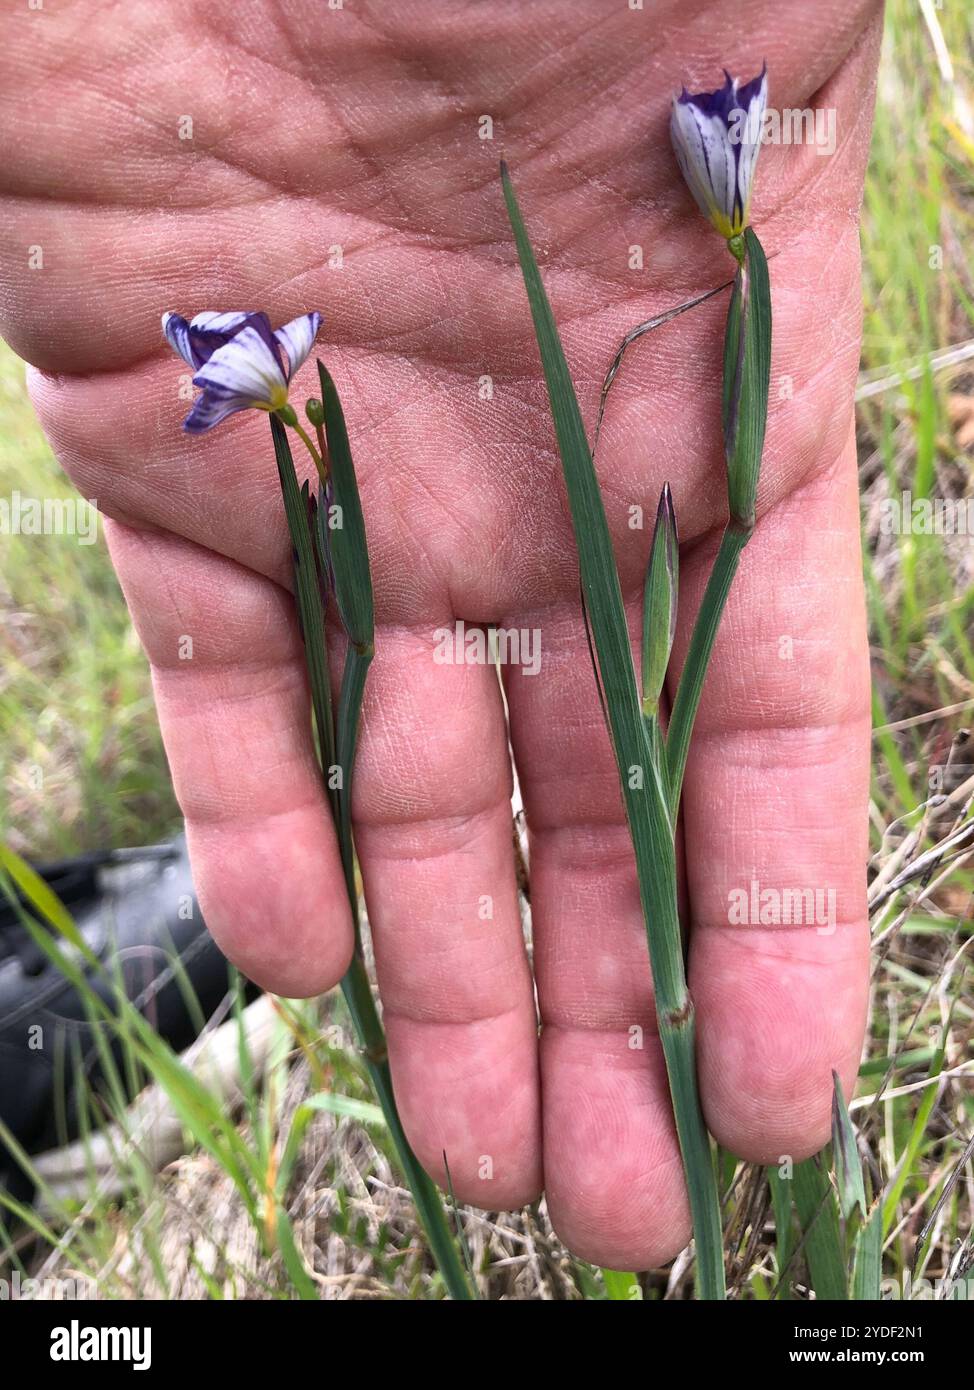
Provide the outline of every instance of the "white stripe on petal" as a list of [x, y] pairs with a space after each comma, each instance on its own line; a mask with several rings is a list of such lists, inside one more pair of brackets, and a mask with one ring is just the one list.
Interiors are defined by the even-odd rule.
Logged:
[[262, 334], [255, 327], [247, 326], [216, 351], [194, 378], [194, 384], [209, 389], [222, 398], [237, 397], [250, 404], [257, 404], [276, 409], [287, 400], [287, 387], [281, 366]]
[[316, 311], [298, 317], [278, 329], [274, 335], [287, 356], [288, 364], [287, 378], [289, 381], [306, 359], [317, 335], [322, 316]]
[[707, 119], [690, 104], [674, 101], [671, 114], [671, 138], [683, 176], [698, 205], [708, 218], [713, 216], [717, 208], [703, 131]]
[[738, 183], [741, 206], [746, 220], [750, 201], [754, 172], [761, 146], [761, 138], [767, 101], [768, 84], [766, 72], [758, 91], [748, 104], [745, 128], [747, 138], [742, 144], [738, 174]]
[[232, 334], [252, 316], [251, 312], [231, 312], [205, 311], [194, 316], [190, 323], [190, 327], [195, 331], [205, 330], [227, 334]]
[[164, 335], [169, 344], [177, 354], [181, 356], [188, 365], [195, 370], [200, 366], [200, 360], [194, 355], [191, 342], [189, 325], [183, 317], [175, 313], [168, 312], [162, 315], [162, 327]]
[[183, 429], [189, 433], [202, 433], [212, 428], [233, 413], [247, 408], [249, 403], [236, 397], [220, 398], [205, 390], [196, 400], [190, 412], [183, 423]]

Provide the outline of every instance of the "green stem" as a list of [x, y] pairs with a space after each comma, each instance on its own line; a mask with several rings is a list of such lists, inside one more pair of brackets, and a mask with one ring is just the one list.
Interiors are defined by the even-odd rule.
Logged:
[[324, 461], [324, 448], [321, 454], [315, 447], [310, 437], [299, 421], [295, 419], [287, 421], [305, 445], [314, 463], [322, 483], [328, 483], [328, 471]]
[[712, 650], [733, 579], [744, 547], [753, 531], [732, 522], [725, 528], [694, 627], [673, 705], [666, 740], [666, 766], [670, 815], [675, 824], [679, 804], [692, 731]]
[[[315, 586], [313, 597], [299, 586], [298, 597], [302, 615], [306, 662], [313, 693], [321, 747], [339, 759], [344, 783], [336, 801], [328, 790], [327, 766], [321, 769], [333, 814], [355, 935], [353, 958], [341, 986], [372, 1085], [432, 1254], [451, 1298], [460, 1301], [473, 1301], [478, 1295], [465, 1270], [447, 1220], [442, 1197], [410, 1148], [397, 1110], [387, 1055], [387, 1046], [363, 956], [359, 924], [359, 906], [349, 805], [359, 710], [371, 653], [351, 643], [340, 695], [337, 736], [331, 700], [328, 655], [320, 597]], [[312, 539], [283, 424], [271, 417], [289, 531], [299, 559], [298, 574], [308, 576], [314, 573]], [[328, 471], [300, 425], [297, 429], [324, 478]]]
[[691, 1209], [697, 1268], [697, 1295], [702, 1300], [722, 1300], [726, 1297], [719, 1199], [709, 1136], [702, 1115], [696, 1071], [695, 1012], [686, 981], [683, 944], [676, 894], [676, 863], [672, 825], [664, 798], [650, 794], [628, 803], [635, 845], [652, 847], [650, 853], [636, 851], [636, 866], [654, 986], [656, 1012]]
[[[386, 1039], [374, 1000], [360, 945], [357, 939], [352, 962], [342, 982], [342, 990], [362, 1050], [366, 1068], [393, 1143], [398, 1161], [412, 1196], [431, 1251], [452, 1299], [459, 1301], [471, 1301], [476, 1297], [462, 1263], [455, 1239], [447, 1222], [441, 1195], [411, 1149], [398, 1114], [387, 1056]], [[358, 905], [356, 900], [352, 905], [353, 915], [357, 922]]]
[[698, 1296], [703, 1299], [724, 1298], [724, 1274], [719, 1202], [710, 1144], [699, 1103], [694, 1052], [693, 1008], [687, 989], [677, 900], [674, 833], [663, 773], [653, 749], [653, 734], [639, 698], [633, 665], [631, 643], [608, 524], [575, 393], [549, 303], [506, 167], [502, 165], [504, 192], [536, 330], [571, 512], [585, 606], [589, 618], [633, 847], [655, 992], [655, 1005], [688, 1188], [696, 1244]]

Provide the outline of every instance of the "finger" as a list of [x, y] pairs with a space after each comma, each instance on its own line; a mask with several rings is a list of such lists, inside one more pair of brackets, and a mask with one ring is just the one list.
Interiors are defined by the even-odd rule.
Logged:
[[[868, 980], [865, 881], [870, 709], [854, 446], [851, 436], [838, 469], [806, 485], [762, 520], [743, 557], [710, 665], [690, 752], [683, 807], [692, 931], [690, 984], [698, 1012], [699, 1064], [705, 1112], [714, 1135], [734, 1153], [758, 1163], [808, 1156], [828, 1139], [833, 1067], [848, 1090], [854, 1083], [865, 1019]], [[681, 576], [681, 609], [695, 612], [712, 556], [696, 553]]]
[[512, 741], [529, 827], [534, 963], [543, 1028], [541, 1054], [546, 1196], [554, 1227], [576, 1255], [613, 1268], [643, 1269], [670, 1259], [689, 1239], [689, 1217], [665, 1068], [656, 1030], [646, 933], [639, 901], [632, 847], [622, 805], [617, 774], [598, 700], [580, 612], [565, 608], [534, 615], [544, 643], [537, 676], [512, 667], [507, 676]]
[[300, 639], [288, 596], [274, 584], [213, 553], [168, 534], [139, 531], [106, 519], [106, 532], [113, 561], [151, 666], [156, 702], [176, 793], [184, 814], [195, 883], [206, 922], [219, 945], [247, 976], [277, 994], [300, 997], [318, 994], [334, 985], [346, 970], [352, 950], [352, 930], [335, 834], [312, 750], [309, 705]]
[[444, 1182], [444, 1153], [458, 1198], [489, 1209], [514, 1208], [538, 1197], [541, 1187], [536, 1012], [517, 899], [512, 838], [510, 763], [500, 690], [493, 665], [438, 664], [428, 630], [386, 627], [377, 632], [375, 657], [368, 680], [353, 799], [357, 851], [361, 862], [396, 1095], [406, 1132], [423, 1165]]

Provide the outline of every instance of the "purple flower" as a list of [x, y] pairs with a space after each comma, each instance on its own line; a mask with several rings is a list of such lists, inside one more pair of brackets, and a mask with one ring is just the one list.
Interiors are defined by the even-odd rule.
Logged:
[[714, 92], [691, 94], [684, 88], [672, 104], [670, 136], [683, 176], [701, 210], [727, 240], [740, 235], [747, 225], [753, 176], [761, 141], [764, 114], [767, 101], [767, 67], [765, 63], [760, 74], [743, 87], [725, 71], [725, 84]]
[[302, 315], [273, 332], [267, 314], [247, 312], [203, 312], [188, 321], [176, 313], [164, 313], [162, 320], [163, 333], [171, 346], [194, 371], [193, 384], [202, 389], [182, 427], [190, 433], [203, 433], [236, 411], [249, 408], [278, 411], [288, 404], [288, 383], [309, 354], [322, 319], [318, 311]]

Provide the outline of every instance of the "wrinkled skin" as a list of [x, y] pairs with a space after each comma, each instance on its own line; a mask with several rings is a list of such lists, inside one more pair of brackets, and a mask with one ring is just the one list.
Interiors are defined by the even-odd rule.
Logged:
[[[589, 423], [603, 374], [624, 331], [647, 316], [730, 277], [732, 261], [683, 188], [667, 141], [668, 98], [684, 77], [694, 90], [718, 84], [722, 63], [746, 79], [768, 58], [772, 106], [837, 108], [837, 152], [769, 146], [760, 155], [753, 217], [770, 257], [775, 318], [771, 412], [756, 531], [737, 578], [708, 679], [687, 775], [683, 822], [684, 890], [706, 1119], [722, 1145], [758, 1163], [807, 1156], [827, 1139], [832, 1068], [853, 1084], [864, 1023], [867, 975], [864, 881], [869, 710], [851, 400], [860, 335], [857, 218], [869, 132], [880, 19], [873, 3], [665, 0], [633, 12], [621, 0], [352, 3], [339, 12], [295, 0], [47, 5], [2, 20], [2, 332], [28, 363], [35, 407], [65, 469], [102, 510], [112, 557], [146, 652], [206, 918], [228, 955], [259, 982], [286, 995], [316, 994], [340, 979], [352, 946], [336, 847], [309, 750], [303, 658], [288, 591], [290, 560], [266, 418], [249, 411], [200, 440], [182, 435], [181, 366], [160, 340], [161, 310], [266, 308], [275, 324], [314, 307], [326, 315], [319, 346], [342, 391], [361, 483], [376, 582], [378, 630], [358, 767], [355, 818], [399, 1105], [419, 1157], [441, 1178], [444, 1149], [459, 1198], [491, 1209], [518, 1207], [545, 1189], [556, 1229], [578, 1255], [618, 1268], [645, 1268], [673, 1255], [688, 1239], [689, 1219], [659, 1047], [631, 851], [579, 615], [575, 553], [531, 324], [496, 172], [500, 154], [509, 160]], [[663, 481], [672, 482], [682, 539], [680, 662], [725, 512], [718, 389], [725, 294], [631, 348], [611, 398], [597, 464], [635, 633], [649, 533], [628, 526], [634, 503], [652, 517]], [[513, 749], [529, 820], [540, 1041], [517, 907], [509, 799], [511, 779], [501, 696], [491, 669], [433, 663], [433, 631], [456, 620], [542, 629], [541, 674], [506, 673]], [[754, 879], [763, 887], [835, 890], [835, 929], [729, 925], [729, 894]], [[307, 363], [292, 396], [299, 406], [317, 379]], [[28, 247], [40, 245], [44, 269], [27, 270]], [[477, 137], [483, 114], [493, 117], [493, 140]], [[637, 243], [646, 268], [628, 268]]]

